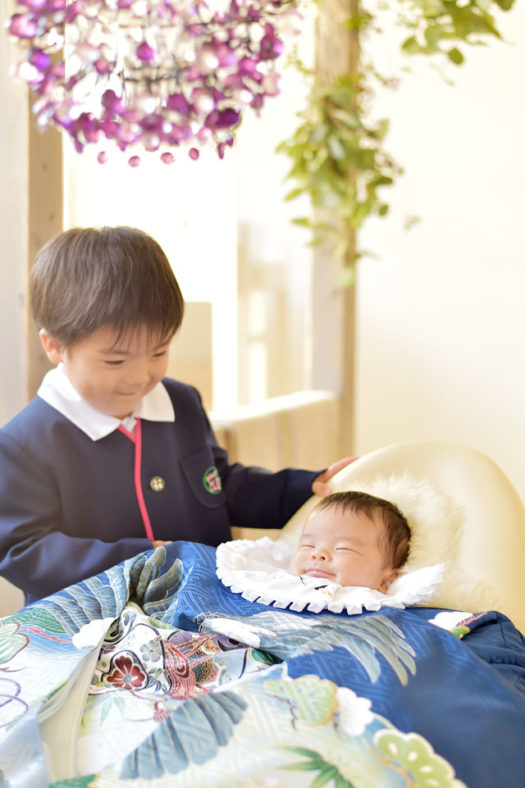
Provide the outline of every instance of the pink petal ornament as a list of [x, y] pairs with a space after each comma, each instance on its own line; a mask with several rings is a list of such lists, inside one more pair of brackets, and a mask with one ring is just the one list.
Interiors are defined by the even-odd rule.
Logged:
[[[198, 160], [202, 147], [213, 146], [221, 159], [234, 140], [232, 131], [240, 125], [247, 107], [260, 111], [267, 99], [278, 94], [279, 75], [276, 64], [284, 49], [285, 30], [290, 28], [290, 17], [300, 18], [293, 0], [102, 0], [14, 0], [15, 11], [8, 24], [8, 33], [18, 40], [22, 54], [15, 71], [35, 95], [34, 111], [40, 129], [55, 126], [71, 136], [77, 152], [106, 139], [122, 152], [135, 148], [157, 153], [165, 164], [174, 162], [172, 149], [185, 146], [191, 159]], [[127, 162], [133, 167], [140, 165], [140, 155], [130, 155]], [[108, 160], [105, 148], [97, 157], [100, 164]], [[299, 26], [291, 34], [299, 35]]]
[[14, 36], [27, 39], [35, 36], [37, 32], [37, 27], [35, 23], [29, 15], [19, 14], [15, 14], [11, 18], [8, 30]]
[[137, 47], [136, 52], [137, 57], [142, 61], [147, 62], [153, 61], [155, 57], [155, 53], [154, 49], [145, 42], [143, 42]]
[[19, 4], [25, 6], [30, 9], [41, 9], [47, 4], [47, 0], [19, 0]]

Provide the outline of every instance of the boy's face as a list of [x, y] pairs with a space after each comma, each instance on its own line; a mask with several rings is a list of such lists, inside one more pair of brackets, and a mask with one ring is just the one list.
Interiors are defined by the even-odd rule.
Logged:
[[373, 512], [370, 518], [362, 512], [345, 512], [333, 506], [327, 509], [314, 510], [305, 523], [299, 545], [289, 565], [289, 572], [298, 575], [307, 575], [326, 579], [344, 586], [363, 586], [385, 592], [397, 574], [397, 570], [385, 565], [385, 554], [381, 544], [384, 533], [384, 525], [379, 512]]
[[79, 394], [94, 408], [100, 412], [121, 419], [131, 414], [138, 403], [165, 375], [168, 362], [169, 340], [152, 340], [144, 328], [122, 335], [117, 343], [118, 332], [112, 327], [106, 326], [98, 329], [91, 334], [68, 347], [64, 347], [44, 330], [40, 332], [45, 351], [53, 363], [63, 362], [67, 376]]

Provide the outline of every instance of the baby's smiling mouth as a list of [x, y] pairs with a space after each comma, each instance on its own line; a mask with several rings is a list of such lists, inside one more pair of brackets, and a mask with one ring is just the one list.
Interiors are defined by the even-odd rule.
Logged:
[[310, 567], [303, 573], [312, 577], [316, 577], [327, 578], [332, 577], [336, 574], [334, 572], [318, 567]]

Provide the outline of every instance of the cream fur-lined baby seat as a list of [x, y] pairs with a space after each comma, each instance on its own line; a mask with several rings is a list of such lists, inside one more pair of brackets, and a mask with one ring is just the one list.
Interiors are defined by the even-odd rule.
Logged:
[[[525, 633], [525, 507], [510, 482], [496, 464], [483, 454], [470, 448], [445, 442], [418, 441], [398, 443], [374, 451], [357, 460], [334, 477], [332, 487], [334, 492], [351, 489], [362, 490], [393, 501], [406, 515], [412, 529], [412, 545], [406, 568], [407, 572], [440, 563], [444, 564], [444, 575], [436, 597], [429, 604], [434, 607], [443, 607], [472, 612], [494, 609], [506, 614], [521, 631]], [[318, 500], [314, 495], [295, 514], [282, 531], [263, 532], [253, 529], [236, 529], [236, 537], [256, 539], [266, 535], [286, 540], [291, 546], [295, 546], [304, 521]]]

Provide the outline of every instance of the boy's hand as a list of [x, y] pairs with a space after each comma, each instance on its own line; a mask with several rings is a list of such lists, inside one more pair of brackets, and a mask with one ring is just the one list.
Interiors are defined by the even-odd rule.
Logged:
[[153, 548], [157, 548], [158, 547], [167, 545], [171, 543], [171, 541], [157, 540], [153, 540], [155, 541], [152, 541]]
[[328, 483], [334, 475], [357, 459], [357, 457], [346, 457], [329, 466], [326, 470], [317, 476], [312, 483], [312, 492], [320, 497], [324, 497], [330, 494], [332, 491], [331, 485]]

